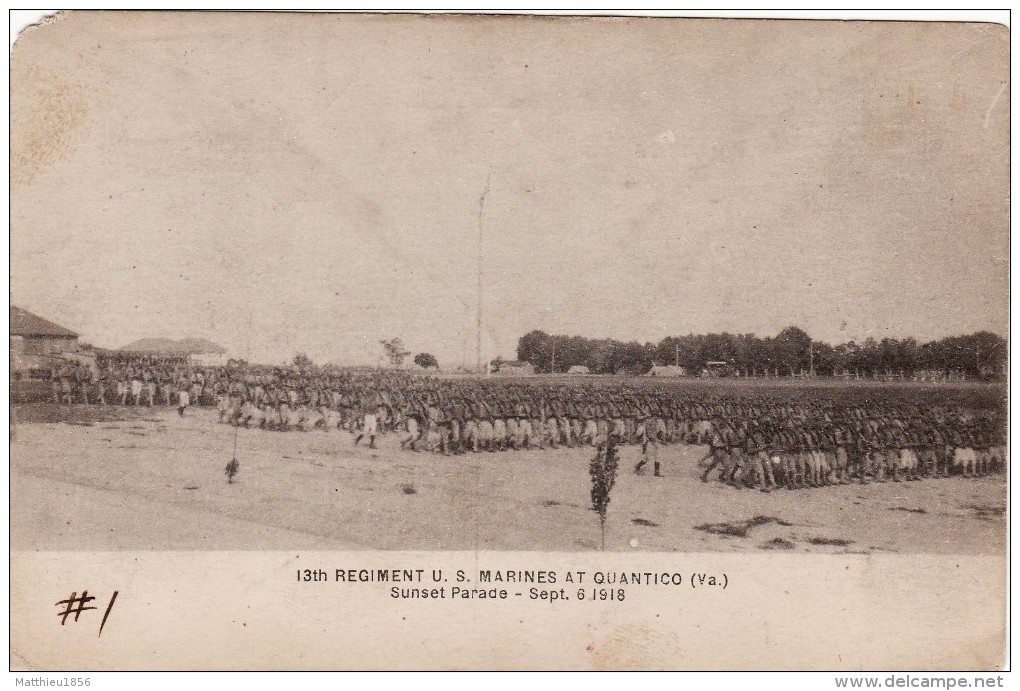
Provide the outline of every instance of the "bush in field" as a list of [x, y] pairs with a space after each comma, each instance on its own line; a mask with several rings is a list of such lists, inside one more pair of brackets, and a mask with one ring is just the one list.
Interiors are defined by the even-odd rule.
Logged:
[[431, 368], [438, 368], [439, 364], [438, 360], [433, 354], [423, 352], [416, 355], [413, 361], [418, 366], [426, 369]]
[[311, 358], [306, 354], [302, 352], [295, 355], [292, 361], [293, 366], [303, 372], [308, 371], [313, 369], [315, 365]]
[[591, 496], [593, 509], [598, 514], [600, 523], [602, 549], [605, 549], [605, 526], [608, 506], [610, 501], [610, 493], [615, 483], [619, 459], [619, 454], [615, 439], [611, 437], [604, 445], [600, 444], [595, 455], [591, 461], [589, 470], [592, 482]]

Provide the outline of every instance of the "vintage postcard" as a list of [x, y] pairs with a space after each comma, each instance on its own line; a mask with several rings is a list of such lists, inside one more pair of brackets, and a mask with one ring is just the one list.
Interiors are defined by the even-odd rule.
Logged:
[[11, 669], [22, 671], [95, 670], [897, 670], [994, 672], [1007, 664], [1007, 384], [1009, 305], [1009, 28], [992, 23], [406, 14], [65, 11], [24, 30], [11, 51], [10, 414]]

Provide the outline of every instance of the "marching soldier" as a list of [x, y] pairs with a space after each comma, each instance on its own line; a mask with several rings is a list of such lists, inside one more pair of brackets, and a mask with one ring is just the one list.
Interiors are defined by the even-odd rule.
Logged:
[[635, 473], [640, 474], [643, 467], [650, 462], [652, 462], [655, 477], [662, 477], [659, 456], [659, 439], [653, 434], [649, 434], [647, 427], [642, 431], [642, 458], [635, 467]]
[[713, 424], [713, 432], [710, 439], [710, 451], [699, 463], [709, 459], [710, 461], [703, 473], [701, 479], [703, 483], [707, 483], [709, 475], [713, 469], [722, 466], [724, 475], [729, 456], [729, 450], [727, 442], [723, 433], [719, 426]]
[[354, 440], [354, 446], [357, 447], [360, 441], [366, 436], [368, 436], [370, 443], [368, 448], [375, 449], [375, 440], [378, 433], [378, 419], [375, 406], [366, 406], [363, 410], [361, 430]]

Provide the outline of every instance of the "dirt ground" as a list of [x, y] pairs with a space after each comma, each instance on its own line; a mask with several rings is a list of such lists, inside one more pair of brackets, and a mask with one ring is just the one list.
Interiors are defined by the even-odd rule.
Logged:
[[[14, 550], [246, 550], [309, 549], [590, 551], [599, 548], [600, 533], [596, 514], [590, 510], [588, 465], [593, 449], [568, 449], [445, 456], [401, 451], [397, 433], [380, 438], [377, 450], [353, 446], [353, 436], [343, 432], [273, 432], [218, 424], [214, 409], [189, 409], [183, 419], [169, 409], [131, 409], [32, 405], [16, 407], [11, 450], [11, 531]], [[607, 551], [754, 552], [768, 550], [832, 553], [926, 553], [1000, 555], [1006, 551], [1006, 477], [933, 479], [764, 493], [700, 481], [696, 465], [705, 448], [673, 445], [662, 450], [665, 478], [633, 474], [640, 448], [623, 446], [620, 470], [608, 510]], [[228, 484], [225, 467], [235, 452], [240, 473]]]

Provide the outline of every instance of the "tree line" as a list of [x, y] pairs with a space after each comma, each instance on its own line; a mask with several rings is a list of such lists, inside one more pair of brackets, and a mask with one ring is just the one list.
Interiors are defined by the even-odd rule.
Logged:
[[695, 375], [708, 371], [735, 376], [913, 376], [919, 373], [962, 374], [969, 378], [1004, 379], [1008, 352], [1006, 339], [986, 331], [921, 343], [912, 338], [851, 341], [834, 346], [811, 338], [804, 330], [791, 325], [774, 337], [723, 333], [666, 337], [657, 343], [590, 338], [579, 336], [551, 335], [539, 330], [532, 331], [518, 339], [517, 360], [529, 362], [540, 372], [566, 372], [575, 366], [585, 366], [593, 374], [646, 374], [655, 365], [672, 365], [684, 368], [688, 374]]

